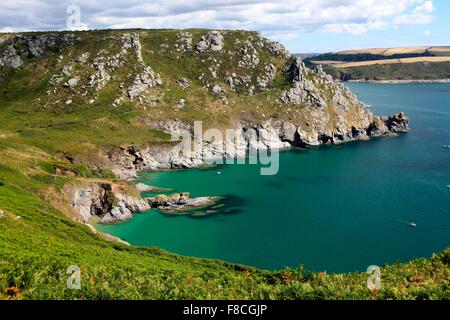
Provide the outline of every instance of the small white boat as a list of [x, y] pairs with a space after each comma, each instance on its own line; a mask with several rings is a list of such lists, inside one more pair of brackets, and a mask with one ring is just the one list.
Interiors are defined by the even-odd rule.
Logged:
[[415, 227], [417, 227], [416, 223], [412, 222], [411, 221], [410, 226]]
[[447, 188], [450, 189], [450, 185], [447, 185]]
[[445, 148], [450, 149], [450, 145], [444, 145], [441, 147]]
[[221, 175], [221, 172], [219, 171], [215, 173], [218, 175]]

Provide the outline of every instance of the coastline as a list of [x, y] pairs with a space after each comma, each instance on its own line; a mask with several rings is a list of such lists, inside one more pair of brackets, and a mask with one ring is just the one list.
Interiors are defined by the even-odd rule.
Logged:
[[358, 83], [365, 83], [386, 84], [446, 84], [450, 83], [450, 79], [420, 79], [398, 80], [376, 80], [356, 79], [352, 79], [354, 80], [343, 81], [341, 82]]

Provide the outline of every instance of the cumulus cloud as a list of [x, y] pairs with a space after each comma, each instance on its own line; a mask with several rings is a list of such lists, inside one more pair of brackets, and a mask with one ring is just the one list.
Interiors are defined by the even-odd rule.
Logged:
[[67, 8], [71, 5], [78, 5], [81, 10], [81, 28], [181, 28], [202, 27], [224, 29], [247, 29], [260, 31], [267, 35], [280, 39], [294, 39], [299, 32], [323, 32], [346, 33], [357, 35], [362, 34], [370, 30], [383, 30], [392, 26], [397, 28], [405, 25], [430, 23], [433, 19], [433, 2], [429, 0], [272, 0], [150, 0], [113, 0], [103, 1], [81, 0], [16, 0], [14, 1], [0, 1], [0, 30], [16, 31], [33, 30], [67, 30]]

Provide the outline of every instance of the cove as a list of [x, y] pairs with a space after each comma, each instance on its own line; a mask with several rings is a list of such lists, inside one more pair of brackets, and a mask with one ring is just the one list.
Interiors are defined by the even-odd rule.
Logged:
[[[355, 83], [347, 85], [377, 114], [384, 116], [405, 110], [411, 120], [411, 132], [396, 137], [304, 150], [294, 150], [280, 153], [279, 174], [272, 176], [261, 176], [258, 165], [224, 165], [216, 168], [169, 171], [141, 174], [140, 182], [181, 192], [188, 191], [193, 196], [222, 196], [219, 206], [188, 216], [176, 217], [164, 215], [155, 210], [135, 215], [133, 220], [118, 225], [95, 225], [99, 230], [119, 237], [137, 246], [157, 246], [174, 253], [190, 256], [219, 259], [266, 269], [278, 269], [303, 265], [309, 270], [331, 272], [365, 271], [368, 266], [407, 261], [419, 257], [428, 257], [450, 245], [450, 191], [446, 186], [450, 184], [450, 150], [441, 147], [450, 143], [450, 84], [379, 84]], [[410, 222], [415, 222], [417, 227], [411, 227]]]

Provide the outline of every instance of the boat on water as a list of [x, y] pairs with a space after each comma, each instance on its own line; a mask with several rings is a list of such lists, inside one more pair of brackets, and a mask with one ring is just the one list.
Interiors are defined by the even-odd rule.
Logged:
[[417, 227], [416, 223], [412, 222], [411, 221], [410, 226], [415, 227]]
[[450, 145], [444, 145], [441, 147], [445, 148], [450, 149]]

